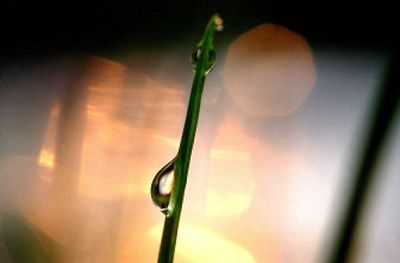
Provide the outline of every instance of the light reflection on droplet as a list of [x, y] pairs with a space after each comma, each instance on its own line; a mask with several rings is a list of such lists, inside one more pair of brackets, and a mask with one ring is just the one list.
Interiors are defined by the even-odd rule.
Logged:
[[151, 187], [151, 197], [153, 201], [156, 206], [160, 207], [161, 212], [166, 213], [169, 204], [171, 193], [173, 189], [174, 171], [175, 159], [167, 164], [157, 173], [152, 182]]
[[171, 194], [173, 188], [174, 174], [172, 171], [170, 173], [166, 174], [162, 177], [161, 178], [159, 185], [159, 190], [160, 194], [164, 195], [168, 195]]

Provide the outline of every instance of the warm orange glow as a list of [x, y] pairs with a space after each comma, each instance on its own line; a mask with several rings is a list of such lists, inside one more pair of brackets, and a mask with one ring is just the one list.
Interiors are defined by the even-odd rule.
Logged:
[[[83, 145], [79, 186], [81, 194], [101, 199], [112, 199], [127, 196], [148, 194], [152, 178], [162, 162], [171, 158], [173, 153], [179, 145], [180, 123], [182, 122], [185, 106], [181, 100], [183, 94], [178, 87], [167, 87], [138, 72], [129, 72], [121, 65], [104, 60], [100, 60], [93, 64], [100, 69], [93, 69], [93, 72], [106, 71], [106, 75], [99, 79], [95, 76], [89, 80], [88, 97], [86, 108], [87, 117]], [[167, 179], [166, 184], [167, 189], [171, 181]], [[128, 73], [133, 75], [126, 81]]]
[[[149, 192], [151, 183], [157, 171], [176, 155], [186, 110], [187, 92], [181, 87], [167, 86], [139, 72], [134, 72], [122, 65], [105, 59], [91, 58], [84, 75], [79, 82], [83, 98], [76, 106], [79, 110], [70, 112], [67, 124], [71, 123], [78, 128], [63, 134], [65, 144], [75, 140], [75, 152], [80, 157], [75, 159], [64, 155], [66, 167], [58, 168], [59, 153], [64, 151], [57, 140], [61, 136], [57, 126], [63, 122], [64, 102], [53, 105], [38, 162], [41, 167], [41, 179], [48, 179], [37, 188], [27, 213], [31, 222], [59, 243], [75, 252], [66, 252], [66, 259], [75, 262], [84, 262], [96, 255], [95, 262], [155, 262], [159, 245], [163, 215], [152, 203]], [[223, 104], [212, 96], [205, 97], [192, 157], [178, 238], [176, 262], [280, 262], [284, 259], [285, 239], [286, 230], [294, 231], [296, 225], [305, 230], [315, 208], [308, 207], [309, 200], [304, 198], [293, 176], [302, 181], [310, 168], [303, 162], [302, 153], [276, 145], [261, 137], [260, 126], [249, 119], [246, 111], [238, 110], [236, 101], [227, 99]], [[173, 185], [173, 176], [168, 176], [163, 184], [163, 191], [169, 194]], [[65, 180], [55, 180], [63, 170], [72, 174]], [[295, 232], [307, 239], [306, 230]]]
[[306, 40], [299, 34], [279, 25], [269, 24], [262, 24], [239, 36], [229, 47], [223, 72], [224, 82], [228, 92], [239, 108], [249, 114], [256, 116], [264, 116], [268, 117], [289, 115], [299, 107], [313, 88], [316, 79], [314, 62], [311, 50]]
[[[254, 259], [248, 250], [210, 229], [209, 228], [191, 224], [181, 224], [179, 231], [179, 236], [176, 249], [177, 261], [180, 262], [179, 257], [183, 262], [194, 263], [218, 263], [222, 262], [239, 263], [255, 263]], [[150, 235], [157, 239], [160, 237], [162, 230], [162, 225], [158, 225], [150, 230]]]

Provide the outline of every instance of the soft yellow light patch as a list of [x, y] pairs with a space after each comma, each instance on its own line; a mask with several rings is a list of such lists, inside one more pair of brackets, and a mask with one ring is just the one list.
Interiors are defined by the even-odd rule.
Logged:
[[226, 216], [239, 215], [245, 211], [249, 206], [252, 199], [252, 195], [248, 193], [237, 193], [226, 191], [221, 191], [221, 193], [214, 191], [210, 190], [207, 194], [207, 215], [212, 217], [221, 216]]
[[[219, 263], [223, 262], [236, 263], [251, 263], [256, 262], [249, 251], [238, 244], [205, 227], [188, 224], [181, 224], [179, 231], [176, 252], [177, 262], [200, 263]], [[150, 230], [150, 235], [155, 238], [160, 238], [162, 231], [162, 225], [158, 225]], [[185, 260], [179, 261], [179, 257]]]
[[38, 164], [39, 162], [39, 166], [50, 169], [53, 169], [54, 167], [54, 160], [55, 158], [54, 153], [44, 148], [43, 148], [40, 153], [39, 159]]
[[253, 183], [252, 179], [250, 157], [248, 152], [243, 150], [227, 149], [213, 149], [210, 154], [209, 183], [209, 189], [207, 192], [207, 207], [206, 212], [208, 216], [216, 217], [217, 216], [230, 216], [242, 214], [251, 204], [253, 192]]
[[38, 166], [51, 170], [53, 170], [55, 166], [55, 139], [58, 126], [60, 107], [58, 103], [54, 103], [51, 108], [49, 119], [48, 121], [44, 138], [44, 142], [42, 146], [38, 160]]

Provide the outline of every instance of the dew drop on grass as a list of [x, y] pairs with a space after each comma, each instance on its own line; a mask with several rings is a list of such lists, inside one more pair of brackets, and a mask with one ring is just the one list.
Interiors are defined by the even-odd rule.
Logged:
[[159, 207], [164, 214], [167, 212], [171, 194], [172, 193], [174, 176], [174, 169], [175, 159], [167, 164], [157, 173], [152, 182], [151, 187], [151, 196], [153, 201], [155, 205]]
[[[193, 52], [191, 57], [191, 61], [192, 67], [193, 72], [196, 72], [199, 64], [203, 55], [202, 52], [207, 52], [207, 54], [204, 54], [205, 64], [204, 76], [208, 75], [211, 72], [215, 65], [216, 55], [215, 51], [211, 43], [211, 46], [207, 49], [203, 48], [206, 43], [202, 40], [197, 46]], [[215, 26], [214, 30], [217, 31], [222, 31], [224, 27], [223, 24], [223, 20], [220, 16], [216, 15], [214, 18], [214, 26]]]
[[220, 16], [216, 16], [214, 20], [215, 26], [216, 31], [222, 31], [224, 29], [223, 20]]
[[[215, 64], [216, 56], [215, 50], [211, 49], [209, 49], [207, 54], [205, 60], [206, 58], [205, 76], [209, 74], [212, 70], [213, 69]], [[193, 51], [191, 59], [192, 68], [193, 72], [196, 72], [198, 64], [200, 60], [202, 53], [202, 48], [200, 47], [198, 47]]]

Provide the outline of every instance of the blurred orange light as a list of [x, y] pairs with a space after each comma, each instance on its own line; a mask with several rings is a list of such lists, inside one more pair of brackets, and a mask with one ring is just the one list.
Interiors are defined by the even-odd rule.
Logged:
[[290, 114], [298, 108], [313, 88], [316, 79], [314, 62], [311, 50], [306, 40], [299, 34], [279, 25], [269, 24], [262, 24], [239, 36], [229, 47], [226, 60], [223, 71], [224, 84], [228, 92], [239, 108], [251, 115], [261, 117], [268, 117], [285, 116]]
[[[78, 127], [64, 134], [66, 144], [70, 142], [70, 137], [79, 134], [76, 144], [80, 146], [69, 152], [74, 157], [67, 165], [76, 166], [71, 173], [71, 179], [43, 185], [37, 204], [47, 204], [40, 212], [36, 211], [37, 205], [32, 207], [32, 221], [53, 238], [66, 246], [87, 250], [84, 258], [97, 253], [88, 249], [99, 239], [105, 252], [104, 259], [113, 254], [116, 262], [151, 262], [157, 255], [162, 226], [153, 227], [162, 221], [162, 215], [152, 203], [149, 193], [151, 182], [159, 168], [174, 156], [179, 146], [179, 138], [186, 108], [187, 90], [174, 86], [167, 86], [139, 72], [132, 72], [123, 65], [100, 58], [90, 58], [89, 69], [78, 83], [78, 94], [82, 88], [83, 99], [78, 103], [79, 109], [71, 114], [71, 127]], [[285, 150], [280, 151], [268, 146], [265, 140], [256, 137], [257, 126], [249, 128], [246, 115], [230, 105], [234, 100], [225, 102], [221, 105], [207, 103], [206, 96], [202, 115], [203, 120], [212, 119], [218, 110], [220, 118], [200, 125], [191, 166], [185, 203], [190, 207], [183, 210], [177, 245], [177, 262], [266, 262], [280, 262], [280, 232], [269, 226], [270, 222], [285, 221], [275, 207], [285, 203], [283, 197], [275, 193], [273, 188], [285, 191], [278, 186], [280, 181], [289, 179], [285, 168], [292, 159]], [[63, 122], [56, 104], [52, 112], [38, 161], [40, 166], [54, 170], [48, 172], [52, 179], [58, 177], [59, 153], [64, 150], [56, 139], [58, 135], [57, 124]], [[173, 175], [166, 177], [161, 190], [165, 193], [171, 192], [173, 184]], [[103, 220], [96, 225], [90, 224], [94, 214]], [[265, 114], [259, 104], [255, 115]], [[67, 259], [73, 259], [78, 253], [65, 255]], [[62, 110], [77, 107], [62, 104]], [[270, 242], [267, 250], [259, 244]], [[66, 220], [62, 215], [66, 210], [69, 216]], [[255, 223], [249, 228], [249, 217]], [[47, 201], [49, 193], [53, 197], [51, 202]], [[70, 229], [79, 229], [73, 234]], [[251, 108], [243, 111], [251, 113]]]

